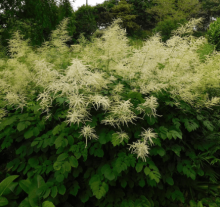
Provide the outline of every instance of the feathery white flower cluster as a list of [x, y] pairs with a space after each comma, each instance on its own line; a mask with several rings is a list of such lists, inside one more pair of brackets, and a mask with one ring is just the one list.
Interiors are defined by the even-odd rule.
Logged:
[[[112, 26], [105, 30], [103, 37], [104, 41], [96, 38], [92, 43], [84, 45], [85, 41], [81, 37], [79, 58], [73, 58], [74, 53], [68, 52], [68, 47], [63, 44], [68, 38], [64, 29], [68, 23], [66, 18], [61, 24], [60, 28], [52, 33], [51, 42], [45, 42], [42, 47], [36, 50], [37, 54], [31, 50], [27, 43], [19, 39], [19, 33], [15, 33], [16, 40], [10, 40], [10, 49], [12, 58], [6, 62], [4, 71], [0, 71], [0, 90], [7, 95], [3, 98], [11, 105], [18, 105], [18, 108], [22, 108], [31, 101], [27, 98], [29, 91], [33, 90], [33, 86], [38, 86], [44, 88], [44, 92], [39, 92], [37, 101], [41, 99], [40, 107], [48, 113], [54, 99], [58, 97], [64, 97], [68, 99], [69, 105], [69, 109], [66, 122], [74, 124], [91, 120], [84, 120], [88, 118], [90, 106], [93, 105], [96, 110], [102, 105], [104, 110], [108, 111], [109, 115], [101, 122], [113, 126], [117, 125], [120, 129], [120, 123], [126, 123], [130, 122], [134, 124], [132, 120], [138, 118], [133, 111], [130, 99], [125, 102], [120, 94], [123, 90], [124, 85], [118, 83], [109, 96], [103, 96], [97, 93], [104, 88], [108, 90], [107, 84], [111, 83], [116, 80], [116, 76], [123, 77], [124, 81], [129, 81], [133, 91], [139, 92], [143, 94], [160, 91], [163, 89], [170, 92], [171, 96], [176, 100], [180, 98], [189, 103], [194, 107], [200, 109], [204, 107], [210, 108], [220, 102], [220, 97], [215, 97], [209, 101], [203, 93], [207, 86], [211, 84], [215, 87], [219, 87], [219, 79], [220, 75], [218, 53], [214, 53], [212, 58], [208, 57], [205, 64], [200, 62], [196, 51], [200, 45], [208, 41], [204, 38], [193, 39], [190, 37], [183, 37], [174, 36], [165, 43], [160, 42], [161, 37], [157, 34], [149, 39], [139, 51], [129, 46], [125, 33], [118, 25], [122, 20], [118, 19], [113, 22]], [[149, 129], [146, 133], [142, 134], [144, 141], [140, 144], [140, 140], [129, 148], [144, 160], [148, 152], [147, 139], [153, 144], [152, 138], [156, 137]], [[157, 99], [151, 95], [144, 103], [138, 105], [137, 109], [145, 113], [148, 107], [153, 111], [146, 114], [156, 116]], [[202, 18], [190, 21], [187, 26], [177, 30], [176, 33], [180, 35], [186, 32], [190, 32], [190, 28], [200, 22]], [[87, 126], [82, 127], [82, 134], [86, 139], [86, 148], [87, 146], [87, 138], [98, 138], [93, 133], [94, 130]], [[60, 70], [61, 60], [66, 60], [71, 62], [71, 66]], [[125, 132], [117, 134], [121, 140], [128, 137]], [[0, 119], [7, 113], [0, 109]], [[26, 61], [20, 62], [20, 57], [25, 57]], [[103, 73], [94, 70], [97, 68], [104, 71]], [[208, 74], [212, 70], [213, 78]], [[161, 69], [157, 64], [165, 66]], [[176, 106], [180, 106], [177, 100]], [[53, 114], [49, 114], [46, 118], [48, 118]], [[90, 66], [91, 71], [87, 70]], [[1, 68], [3, 64], [1, 60]]]

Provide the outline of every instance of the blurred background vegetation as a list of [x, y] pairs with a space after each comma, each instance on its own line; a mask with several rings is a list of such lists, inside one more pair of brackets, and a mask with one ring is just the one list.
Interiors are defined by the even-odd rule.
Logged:
[[[143, 41], [147, 39], [156, 32], [161, 32], [162, 40], [165, 43], [171, 36], [171, 31], [180, 27], [180, 23], [184, 24], [192, 18], [204, 17], [203, 25], [195, 31], [193, 35], [197, 37], [205, 36], [210, 22], [212, 17], [220, 17], [220, 0], [109, 0], [95, 6], [84, 5], [78, 8], [78, 10], [74, 11], [69, 0], [60, 0], [58, 5], [56, 0], [2, 0], [0, 6], [0, 10], [4, 10], [4, 13], [0, 13], [0, 57], [9, 57], [8, 50], [8, 40], [12, 38], [13, 31], [20, 30], [24, 40], [30, 39], [30, 45], [35, 49], [41, 46], [44, 41], [49, 41], [51, 33], [64, 18], [69, 17], [68, 32], [72, 39], [65, 43], [69, 46], [74, 44], [78, 44], [77, 40], [82, 32], [87, 40], [91, 41], [92, 35], [99, 37], [103, 34], [97, 31], [100, 27], [105, 27], [110, 26], [114, 19], [120, 17], [123, 21], [120, 26], [126, 30], [130, 45], [134, 45], [138, 48], [143, 45]], [[205, 46], [206, 50], [211, 50], [212, 45]], [[73, 4], [76, 1], [72, 0]]]

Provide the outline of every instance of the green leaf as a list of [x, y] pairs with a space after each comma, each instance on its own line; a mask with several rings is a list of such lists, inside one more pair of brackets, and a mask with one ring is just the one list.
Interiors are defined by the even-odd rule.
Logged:
[[105, 156], [104, 155], [104, 151], [101, 149], [99, 148], [94, 151], [94, 156], [101, 157]]
[[159, 183], [161, 175], [160, 174], [158, 171], [152, 171], [149, 173], [149, 177], [153, 180], [154, 180], [158, 183]]
[[202, 120], [204, 119], [204, 116], [198, 114], [197, 117], [197, 119], [201, 121]]
[[139, 186], [144, 187], [145, 185], [145, 180], [143, 179], [142, 178], [139, 182]]
[[32, 168], [36, 168], [37, 167], [39, 163], [38, 159], [33, 157], [34, 158], [30, 158], [28, 161], [28, 163]]
[[8, 205], [9, 202], [8, 202], [7, 198], [0, 196], [0, 206], [4, 206]]
[[65, 100], [65, 99], [61, 97], [57, 98], [56, 97], [56, 102], [60, 103], [61, 105]]
[[190, 119], [183, 119], [184, 124], [186, 128], [188, 131], [189, 132], [193, 131], [199, 127], [199, 126], [194, 120]]
[[69, 162], [72, 167], [77, 168], [78, 166], [78, 161], [74, 156], [70, 156], [69, 158]]
[[73, 181], [73, 184], [70, 190], [70, 194], [76, 196], [78, 192], [78, 191], [80, 188], [80, 187], [77, 181]]
[[179, 132], [174, 130], [170, 130], [171, 135], [172, 133], [172, 138], [173, 136], [175, 140], [177, 137], [181, 139], [182, 139], [182, 132], [181, 131]]
[[10, 176], [4, 179], [0, 184], [0, 196], [3, 195], [4, 192], [13, 181], [14, 180], [18, 177], [20, 176], [18, 175], [14, 175]]
[[51, 189], [47, 189], [43, 197], [45, 199], [48, 197], [51, 191]]
[[104, 164], [106, 165], [102, 166], [101, 170], [102, 174], [104, 174], [105, 177], [109, 180], [114, 180], [115, 178], [115, 176], [112, 170], [111, 169], [110, 165], [108, 164]]
[[31, 147], [32, 147], [38, 144], [40, 142], [38, 141], [34, 141], [31, 143]]
[[206, 120], [204, 121], [203, 122], [204, 125], [208, 130], [213, 131], [214, 129], [214, 127], [210, 121]]
[[70, 135], [66, 138], [68, 138], [68, 142], [71, 147], [74, 143], [74, 139], [73, 136]]
[[99, 139], [98, 139], [101, 144], [106, 144], [108, 140], [107, 139], [107, 134], [103, 132], [99, 134]]
[[200, 167], [198, 170], [197, 168], [197, 173], [201, 176], [205, 175], [204, 174], [204, 172]]
[[53, 168], [58, 171], [59, 170], [60, 170], [62, 166], [62, 162], [57, 162], [57, 161], [53, 164]]
[[115, 162], [114, 170], [118, 172], [118, 173], [122, 173], [120, 172], [127, 169], [127, 163], [126, 165], [124, 157], [118, 157], [116, 161]]
[[66, 159], [68, 157], [68, 153], [63, 153], [59, 155], [57, 159], [57, 161], [62, 161]]
[[38, 136], [40, 132], [38, 128], [39, 127], [35, 127], [34, 129], [33, 127], [33, 132], [34, 136], [38, 137], [36, 136]]
[[157, 152], [162, 158], [166, 153], [166, 152], [163, 148], [158, 146], [157, 148]]
[[57, 186], [53, 186], [51, 190], [51, 197], [55, 198], [57, 194], [58, 190], [57, 191]]
[[121, 185], [124, 189], [127, 185], [127, 181], [123, 179], [121, 182]]
[[166, 177], [166, 181], [169, 185], [173, 185], [174, 183], [173, 179], [171, 178], [173, 177], [168, 177], [167, 179]]
[[64, 195], [66, 191], [66, 187], [63, 185], [62, 184], [59, 188], [59, 194]]
[[151, 171], [150, 168], [146, 167], [145, 167], [144, 171], [145, 175], [149, 175]]
[[170, 195], [172, 195], [172, 199], [175, 201], [176, 200], [181, 201], [183, 204], [185, 201], [185, 200], [184, 196], [182, 192], [178, 190], [176, 190]]
[[79, 196], [80, 200], [84, 203], [88, 201], [90, 197], [90, 195], [88, 191], [87, 189], [87, 191], [83, 191]]
[[136, 164], [136, 170], [138, 173], [142, 171], [144, 163], [142, 161], [140, 164], [140, 162]]
[[31, 138], [34, 134], [32, 129], [31, 129], [26, 132], [24, 134], [25, 139], [27, 139]]
[[62, 174], [58, 174], [56, 177], [57, 182], [63, 182], [64, 178], [64, 175]]
[[197, 205], [195, 201], [191, 200], [190, 199], [189, 205], [190, 203], [190, 207], [197, 207]]
[[62, 146], [63, 137], [60, 135], [55, 141], [54, 143], [56, 148], [57, 149]]
[[31, 181], [28, 179], [24, 180], [20, 180], [19, 182], [19, 186], [28, 194], [30, 194], [30, 188], [32, 185]]
[[76, 159], [78, 159], [83, 155], [79, 152], [74, 152], [74, 157], [75, 155]]
[[55, 207], [54, 204], [50, 201], [44, 201], [42, 205], [42, 207]]
[[62, 129], [63, 128], [59, 125], [57, 125], [52, 131], [53, 135], [59, 134], [59, 133]]
[[65, 170], [66, 171], [68, 172], [71, 171], [71, 166], [69, 162], [67, 161], [66, 160], [62, 166]]
[[27, 163], [22, 163], [17, 170], [17, 172], [20, 172], [25, 168], [26, 164]]
[[174, 145], [172, 145], [171, 148], [172, 151], [176, 153], [175, 154], [179, 156], [180, 158], [180, 152], [182, 147], [176, 144]]
[[24, 122], [19, 122], [19, 124], [17, 126], [18, 131], [21, 131], [25, 129], [26, 125], [25, 126]]
[[188, 166], [184, 166], [183, 168], [183, 172], [186, 176], [187, 174], [187, 177], [191, 177], [194, 181], [196, 178], [196, 172], [192, 169], [190, 165], [186, 165]]

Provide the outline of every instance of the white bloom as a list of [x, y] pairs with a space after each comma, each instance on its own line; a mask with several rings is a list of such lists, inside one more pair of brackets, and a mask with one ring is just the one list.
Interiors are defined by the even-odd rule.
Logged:
[[82, 130], [80, 131], [82, 132], [80, 136], [82, 136], [83, 135], [86, 139], [86, 144], [85, 149], [87, 146], [87, 138], [88, 136], [91, 140], [91, 138], [95, 139], [99, 139], [98, 138], [95, 134], [91, 133], [94, 132], [94, 129], [89, 126], [84, 126]]
[[149, 149], [147, 145], [143, 142], [139, 142], [141, 141], [139, 139], [138, 142], [134, 143], [136, 142], [133, 142], [133, 145], [129, 144], [127, 145], [131, 145], [129, 149], [130, 151], [130, 149], [134, 150], [130, 153], [134, 153], [138, 155], [137, 158], [141, 157], [144, 161], [145, 162], [146, 162], [146, 158], [145, 158], [149, 153], [148, 149], [149, 151]]

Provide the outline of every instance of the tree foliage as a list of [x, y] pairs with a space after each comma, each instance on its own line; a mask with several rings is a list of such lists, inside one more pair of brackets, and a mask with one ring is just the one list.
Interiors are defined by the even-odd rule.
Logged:
[[[54, 0], [48, 0], [44, 1], [40, 0], [28, 0], [22, 1], [20, 0], [15, 2], [13, 1], [9, 1], [9, 4], [12, 8], [16, 8], [13, 6], [17, 4], [18, 10], [12, 9], [8, 9], [7, 4], [3, 4], [2, 8], [5, 12], [0, 14], [3, 18], [2, 25], [6, 23], [7, 27], [2, 29], [1, 33], [2, 39], [2, 45], [6, 47], [8, 44], [8, 39], [10, 39], [15, 31], [20, 30], [26, 39], [30, 38], [30, 44], [33, 46], [39, 46], [45, 41], [47, 41], [52, 30], [54, 30], [59, 22], [65, 17], [70, 17], [70, 20], [68, 30], [71, 35], [75, 31], [74, 13], [69, 2], [67, 1], [62, 1], [59, 6], [58, 6]], [[25, 2], [22, 6], [21, 2]]]
[[77, 38], [81, 35], [80, 34], [84, 33], [84, 36], [88, 39], [90, 39], [91, 34], [95, 32], [98, 28], [96, 20], [97, 16], [95, 15], [97, 11], [96, 12], [96, 8], [93, 7], [88, 5], [83, 5], [75, 12], [76, 24], [76, 32], [74, 35], [74, 39], [79, 39]]
[[126, 29], [128, 33], [131, 33], [131, 31], [134, 31], [140, 28], [140, 26], [136, 24], [133, 20], [135, 19], [137, 15], [130, 15], [132, 8], [133, 10], [132, 5], [129, 4], [125, 1], [127, 0], [121, 0], [118, 5], [115, 5], [112, 9], [112, 13], [115, 18], [121, 18], [122, 20], [123, 21], [121, 26]]

